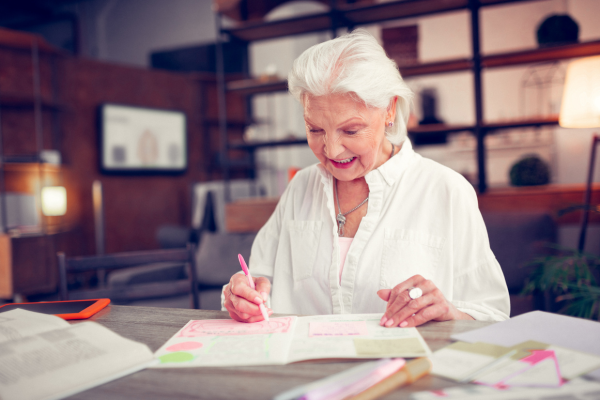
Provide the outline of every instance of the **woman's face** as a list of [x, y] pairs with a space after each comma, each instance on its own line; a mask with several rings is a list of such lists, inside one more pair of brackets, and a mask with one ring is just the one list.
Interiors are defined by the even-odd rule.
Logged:
[[337, 179], [341, 181], [349, 181], [363, 177], [372, 170], [377, 168], [389, 159], [392, 147], [390, 142], [386, 140], [384, 131], [386, 121], [393, 121], [395, 116], [395, 98], [388, 110], [372, 108], [359, 101], [354, 100], [351, 96], [343, 94], [334, 94], [318, 97], [307, 95], [303, 98], [304, 116], [309, 146], [324, 167]]

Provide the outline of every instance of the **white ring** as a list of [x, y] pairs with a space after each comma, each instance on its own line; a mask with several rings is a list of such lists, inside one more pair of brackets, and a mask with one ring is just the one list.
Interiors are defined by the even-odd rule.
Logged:
[[409, 293], [409, 297], [414, 300], [420, 298], [422, 295], [423, 294], [422, 289], [421, 289], [417, 287], [413, 287], [408, 289]]

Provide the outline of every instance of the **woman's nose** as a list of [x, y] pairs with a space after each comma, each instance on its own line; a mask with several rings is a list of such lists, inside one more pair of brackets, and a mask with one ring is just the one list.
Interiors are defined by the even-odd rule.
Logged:
[[345, 151], [345, 148], [342, 143], [342, 138], [340, 134], [334, 133], [326, 133], [323, 138], [324, 142], [325, 149], [325, 153], [328, 158], [334, 159]]

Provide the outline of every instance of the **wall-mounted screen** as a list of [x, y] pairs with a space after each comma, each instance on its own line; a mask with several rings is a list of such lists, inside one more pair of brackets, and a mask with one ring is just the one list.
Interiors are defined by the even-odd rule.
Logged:
[[187, 167], [187, 142], [186, 117], [183, 112], [112, 104], [103, 104], [100, 108], [100, 144], [101, 150], [100, 159], [101, 169], [106, 172], [183, 172]]

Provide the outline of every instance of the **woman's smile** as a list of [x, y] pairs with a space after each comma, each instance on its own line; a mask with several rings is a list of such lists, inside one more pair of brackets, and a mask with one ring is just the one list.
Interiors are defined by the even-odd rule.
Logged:
[[355, 161], [359, 158], [354, 156], [355, 157], [350, 157], [346, 159], [342, 159], [338, 160], [329, 159], [336, 168], [345, 169], [352, 167], [355, 163]]

